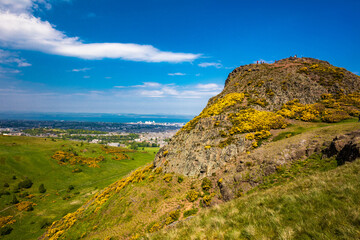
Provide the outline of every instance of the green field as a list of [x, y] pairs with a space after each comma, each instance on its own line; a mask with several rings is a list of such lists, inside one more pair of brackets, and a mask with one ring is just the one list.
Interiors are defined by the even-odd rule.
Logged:
[[[0, 202], [0, 217], [12, 215], [17, 222], [10, 225], [13, 229], [11, 233], [0, 237], [4, 239], [37, 239], [45, 230], [46, 223], [50, 223], [79, 208], [89, 197], [133, 170], [153, 160], [158, 148], [147, 148], [139, 151], [125, 152], [129, 159], [113, 160], [114, 155], [105, 151], [101, 145], [62, 140], [54, 140], [42, 138], [0, 136], [0, 189], [1, 193]], [[52, 156], [56, 151], [71, 152], [86, 158], [103, 156], [104, 160], [98, 163], [99, 167], [90, 167], [86, 165], [60, 165]], [[36, 204], [31, 211], [20, 211], [11, 202], [15, 195], [19, 202], [28, 201]], [[31, 187], [18, 189], [18, 183], [28, 178], [34, 183]], [[40, 184], [44, 184], [46, 192], [40, 194], [39, 189]], [[80, 172], [74, 173], [73, 169], [81, 169]], [[28, 198], [27, 194], [35, 196]]]

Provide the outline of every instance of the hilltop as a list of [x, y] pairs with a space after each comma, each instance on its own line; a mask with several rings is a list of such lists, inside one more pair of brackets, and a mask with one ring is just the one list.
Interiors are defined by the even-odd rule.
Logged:
[[[360, 113], [360, 77], [342, 68], [335, 67], [324, 61], [308, 58], [287, 58], [271, 64], [252, 64], [236, 68], [228, 77], [223, 91], [209, 100], [208, 104], [200, 114], [185, 125], [171, 140], [168, 145], [160, 149], [155, 158], [153, 164], [140, 168], [109, 186], [91, 198], [78, 210], [53, 223], [40, 239], [74, 239], [78, 238], [93, 239], [113, 239], [162, 238], [167, 232], [151, 235], [161, 229], [180, 226], [180, 231], [169, 232], [168, 238], [180, 238], [185, 228], [199, 219], [189, 220], [191, 216], [200, 213], [201, 224], [196, 225], [201, 233], [191, 227], [195, 235], [204, 237], [209, 229], [217, 226], [209, 225], [204, 219], [213, 218], [213, 212], [206, 210], [215, 206], [220, 211], [230, 212], [229, 207], [241, 205], [243, 200], [249, 209], [255, 208], [251, 199], [256, 203], [262, 201], [264, 194], [281, 191], [289, 194], [289, 198], [297, 198], [291, 189], [302, 189], [307, 186], [318, 192], [337, 191], [340, 183], [335, 187], [324, 183], [319, 191], [315, 185], [299, 186], [298, 182], [309, 176], [320, 181], [331, 181], [327, 173], [349, 171], [354, 167], [354, 174], [349, 177], [349, 188], [355, 188], [352, 195], [356, 195], [356, 174], [359, 162], [349, 164], [360, 157], [360, 135], [357, 117]], [[235, 232], [229, 238], [252, 238], [263, 235], [249, 225], [249, 229], [241, 229], [239, 234]], [[226, 221], [222, 219], [223, 224], [215, 223], [225, 229], [231, 229], [231, 221], [241, 227], [235, 220]], [[328, 215], [337, 204], [331, 204], [323, 209], [323, 213]], [[346, 219], [351, 229], [356, 229], [357, 220]], [[286, 235], [271, 229], [271, 236], [278, 238]], [[339, 228], [339, 234], [348, 237], [355, 235]], [[214, 234], [208, 235], [221, 239], [228, 235], [220, 231], [218, 235]], [[221, 205], [235, 198], [240, 198], [229, 205]], [[303, 217], [310, 217], [317, 209], [313, 210]], [[297, 230], [306, 229], [306, 226], [299, 225]], [[308, 201], [323, 201], [315, 197]], [[277, 207], [277, 202], [271, 202], [272, 206]], [[316, 226], [316, 231], [321, 231], [320, 226]], [[353, 201], [349, 196], [345, 201]], [[346, 182], [346, 177], [340, 181]], [[256, 218], [248, 220], [254, 222]]]
[[313, 122], [319, 121], [328, 122], [336, 122], [359, 115], [360, 99], [360, 77], [342, 68], [332, 66], [327, 62], [310, 58], [297, 58], [291, 57], [272, 64], [252, 64], [239, 67], [230, 73], [226, 80], [224, 89], [221, 93], [210, 99], [204, 110], [196, 117], [184, 126], [166, 147], [162, 148], [157, 155], [154, 163], [156, 167], [162, 167], [165, 172], [175, 172], [190, 176], [210, 176], [239, 155], [256, 147], [258, 140], [271, 137], [271, 130], [285, 128], [290, 124], [285, 118]]

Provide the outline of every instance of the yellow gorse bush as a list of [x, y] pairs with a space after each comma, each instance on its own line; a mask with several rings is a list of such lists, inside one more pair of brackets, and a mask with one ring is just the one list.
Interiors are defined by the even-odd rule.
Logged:
[[7, 216], [4, 216], [0, 217], [0, 228], [4, 227], [8, 225], [10, 225], [16, 222], [17, 221], [13, 219], [13, 216], [9, 216], [11, 215]]
[[244, 99], [245, 95], [242, 93], [230, 93], [219, 99], [213, 104], [206, 108], [196, 117], [187, 123], [182, 129], [183, 130], [189, 131], [193, 129], [200, 119], [203, 118], [218, 115], [222, 113], [225, 109], [236, 104], [241, 103]]
[[97, 164], [100, 162], [104, 160], [104, 158], [103, 156], [95, 157], [97, 158], [93, 157], [76, 156], [72, 153], [70, 152], [58, 151], [51, 157], [59, 162], [58, 163], [58, 164], [63, 165], [68, 165], [85, 164], [89, 167], [101, 167]]
[[231, 135], [238, 133], [254, 132], [273, 129], [285, 128], [288, 124], [284, 118], [280, 115], [272, 112], [264, 111], [259, 111], [254, 109], [248, 108], [250, 109], [242, 110], [235, 114], [228, 114], [233, 124], [233, 126], [230, 131]]
[[37, 205], [37, 204], [27, 201], [23, 201], [21, 202], [16, 204], [16, 208], [20, 211], [28, 211], [32, 209], [32, 207]]
[[358, 116], [360, 113], [360, 93], [354, 93], [345, 95], [341, 92], [335, 96], [331, 94], [322, 94], [320, 102], [313, 104], [302, 104], [297, 98], [284, 104], [281, 109], [277, 113], [287, 118], [295, 119], [305, 121], [310, 121], [339, 122], [339, 121], [350, 118], [350, 116]]

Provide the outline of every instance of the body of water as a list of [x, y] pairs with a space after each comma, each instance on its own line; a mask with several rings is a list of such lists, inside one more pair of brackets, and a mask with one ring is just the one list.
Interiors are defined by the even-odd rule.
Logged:
[[173, 115], [151, 114], [148, 115], [144, 114], [119, 114], [97, 113], [11, 113], [7, 112], [5, 113], [0, 113], [0, 119], [5, 120], [33, 120], [44, 121], [48, 120], [63, 121], [73, 121], [96, 122], [108, 122], [121, 123], [153, 121], [160, 123], [185, 123], [192, 119], [195, 116], [185, 115]]

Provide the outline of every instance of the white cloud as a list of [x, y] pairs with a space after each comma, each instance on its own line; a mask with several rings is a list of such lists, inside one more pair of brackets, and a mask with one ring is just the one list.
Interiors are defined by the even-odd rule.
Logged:
[[83, 76], [83, 78], [87, 79], [91, 77], [89, 76]]
[[187, 74], [183, 73], [178, 72], [174, 73], [168, 73], [169, 76], [184, 76]]
[[[0, 66], [0, 73], [3, 74], [17, 74], [21, 72], [20, 70], [8, 68], [4, 68]], [[3, 76], [4, 75], [0, 75], [2, 78]]]
[[25, 59], [18, 57], [19, 56], [15, 53], [7, 51], [0, 49], [0, 64], [10, 64], [14, 63], [17, 64], [18, 67], [27, 67], [32, 65], [26, 61]]
[[222, 90], [222, 86], [221, 86], [218, 84], [212, 83], [208, 83], [210, 84], [199, 84], [195, 86], [195, 87], [201, 91], [218, 91]]
[[47, 9], [51, 9], [51, 5], [45, 0], [0, 0], [0, 9], [3, 10], [12, 12], [17, 13], [25, 13], [30, 12], [34, 10], [36, 10], [43, 6]]
[[[204, 84], [191, 85], [181, 86], [173, 84], [163, 84], [155, 82], [146, 82], [141, 85], [135, 85], [129, 87], [135, 88], [131, 94], [138, 96], [148, 97], [153, 98], [160, 98], [164, 97], [171, 98], [207, 98], [215, 95], [219, 93], [223, 88], [219, 85], [214, 83]], [[128, 87], [122, 86], [114, 86], [114, 88], [119, 88], [128, 91]]]
[[[184, 53], [178, 53], [162, 51], [150, 45], [142, 45], [131, 43], [84, 43], [77, 37], [69, 37], [64, 33], [58, 30], [47, 21], [43, 21], [28, 13], [23, 13], [13, 12], [9, 11], [0, 10], [0, 44], [4, 47], [12, 48], [16, 49], [33, 50], [51, 54], [92, 60], [105, 58], [120, 59], [132, 61], [157, 62], [170, 62], [174, 63], [183, 62], [190, 62], [200, 57], [200, 54]], [[26, 2], [21, 6], [25, 7], [28, 2], [24, 0]]]
[[208, 67], [212, 67], [221, 68], [222, 66], [222, 64], [217, 62], [204, 62], [197, 65], [204, 68]]
[[198, 77], [202, 74], [198, 73], [194, 76]]
[[164, 92], [160, 90], [142, 90], [144, 91], [140, 91], [140, 93], [142, 96], [149, 97], [164, 97]]
[[159, 83], [155, 82], [145, 82], [141, 85], [135, 85], [131, 87], [140, 88], [151, 88], [163, 86]]
[[84, 72], [92, 69], [90, 68], [81, 68], [79, 69], [72, 69], [73, 72]]

